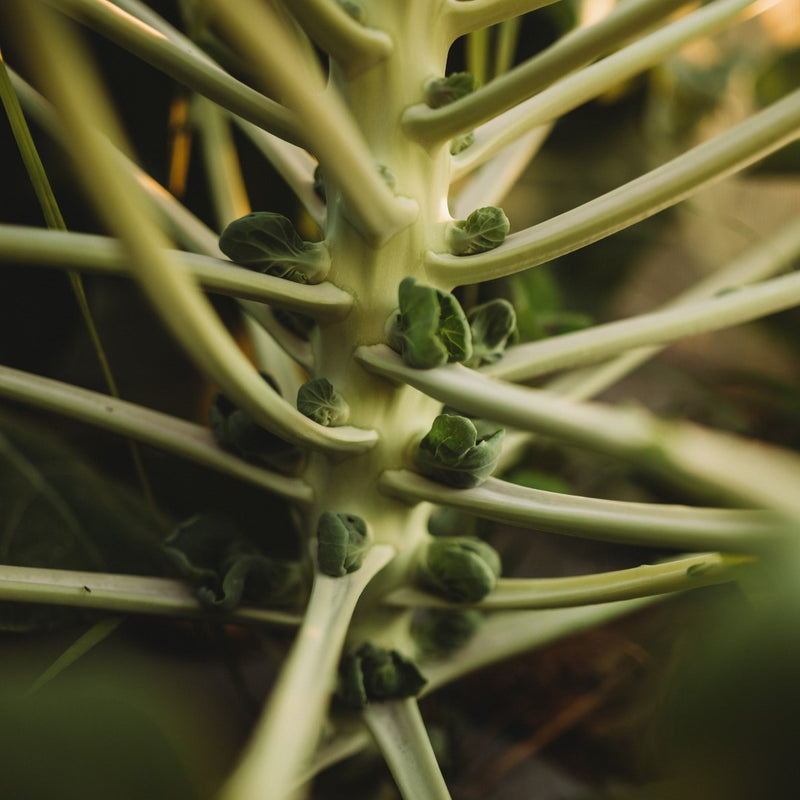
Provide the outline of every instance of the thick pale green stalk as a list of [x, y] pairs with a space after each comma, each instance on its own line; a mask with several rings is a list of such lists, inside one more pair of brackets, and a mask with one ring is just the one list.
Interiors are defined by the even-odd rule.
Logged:
[[404, 800], [450, 800], [450, 795], [439, 767], [423, 720], [416, 699], [412, 697], [407, 699], [370, 703], [363, 713], [364, 720], [387, 763]]
[[324, 51], [340, 64], [348, 74], [356, 74], [379, 60], [386, 58], [393, 49], [392, 39], [383, 31], [379, 31], [360, 24], [349, 15], [338, 2], [327, 0], [293, 0], [289, 7], [291, 11], [311, 38]]
[[430, 252], [426, 260], [429, 277], [447, 286], [486, 281], [509, 275], [546, 262], [610, 235], [677, 203], [704, 187], [752, 164], [800, 137], [800, 89], [755, 115], [642, 176], [576, 208], [508, 237], [498, 248], [482, 254], [463, 257]]
[[[379, 244], [412, 222], [418, 214], [417, 204], [412, 200], [395, 196], [379, 173], [375, 162], [354, 119], [333, 89], [323, 92], [324, 82], [321, 74], [313, 74], [273, 10], [266, 6], [245, 0], [239, 0], [235, 8], [218, 0], [205, 0], [216, 12], [220, 24], [251, 60], [260, 73], [300, 119], [311, 150], [318, 158], [324, 170], [340, 188], [347, 214], [365, 238]], [[262, 46], [265, 41], [269, 41], [270, 47]]]
[[[92, 125], [90, 116], [103, 121], [102, 129], [115, 129], [108, 106], [80, 52], [66, 30], [51, 27], [52, 21], [35, 5], [19, 4], [20, 17], [28, 22], [25, 32], [33, 51], [37, 52], [37, 62], [60, 105], [79, 173], [97, 206], [111, 229], [117, 233], [129, 252], [140, 284], [167, 326], [189, 355], [235, 404], [250, 414], [257, 423], [295, 444], [342, 453], [362, 452], [375, 445], [376, 433], [347, 427], [328, 429], [313, 423], [278, 395], [248, 362], [192, 279], [166, 256], [167, 242], [143, 206], [140, 193], [124, 171], [118, 170], [118, 160], [103, 137]], [[58, 66], [70, 62], [71, 68], [68, 77]]]
[[556, 396], [545, 391], [521, 387], [488, 377], [457, 364], [426, 370], [415, 370], [404, 365], [399, 355], [381, 345], [357, 350], [357, 357], [370, 369], [387, 377], [403, 381], [463, 413], [529, 431], [549, 435], [577, 445], [623, 458], [676, 482], [683, 482], [698, 491], [720, 494], [733, 501], [765, 505], [800, 520], [800, 497], [788, 488], [800, 479], [800, 456], [774, 446], [748, 441], [728, 434], [704, 430], [690, 423], [661, 420], [639, 408], [616, 408], [595, 403], [579, 403]]
[[49, 4], [82, 23], [89, 26], [188, 87], [257, 125], [295, 144], [302, 144], [305, 140], [300, 131], [298, 121], [293, 113], [235, 78], [222, 69], [190, 42], [176, 32], [177, 37], [170, 38], [106, 0], [44, 0]]
[[298, 503], [305, 504], [313, 502], [313, 491], [307, 483], [299, 478], [289, 477], [255, 466], [221, 449], [216, 443], [208, 428], [110, 396], [0, 365], [0, 396], [82, 421], [130, 437], [245, 481]]
[[715, 549], [744, 552], [773, 548], [787, 537], [787, 526], [781, 519], [767, 512], [619, 501], [570, 495], [528, 488], [492, 478], [472, 489], [454, 489], [427, 479], [408, 470], [388, 470], [381, 476], [381, 489], [387, 493], [410, 502], [433, 502], [506, 524], [564, 535], [641, 546], [668, 549]]
[[336, 683], [336, 671], [350, 621], [358, 599], [369, 582], [392, 558], [394, 549], [378, 544], [370, 552], [359, 570], [339, 578], [316, 574], [305, 617], [260, 721], [240, 764], [223, 789], [220, 800], [262, 800], [266, 797], [283, 800], [292, 796], [298, 779], [311, 755], [322, 728], [326, 711]]
[[[437, 109], [432, 109], [422, 104], [409, 108], [402, 120], [409, 135], [429, 144], [446, 141], [483, 123], [520, 104], [571, 71], [605, 54], [641, 30], [655, 23], [680, 6], [685, 4], [685, 0], [633, 0], [618, 6], [604, 19], [590, 26], [582, 27], [560, 38], [555, 44], [470, 94], [452, 103]], [[458, 164], [465, 161], [471, 163], [473, 149], [481, 145], [477, 142], [453, 160]], [[457, 166], [456, 175], [464, 174]], [[475, 3], [460, 3], [467, 7]]]
[[[475, 167], [489, 156], [535, 126], [552, 121], [629, 78], [657, 64], [692, 40], [711, 34], [735, 21], [749, 7], [753, 13], [761, 12], [779, 0], [771, 0], [754, 5], [755, 0], [716, 0], [711, 3], [648, 36], [640, 38], [620, 51], [569, 76], [476, 129], [474, 144], [456, 159], [455, 176]], [[504, 96], [505, 102], [497, 106], [509, 107], [514, 101]]]
[[[735, 568], [748, 560], [737, 556], [727, 556], [716, 553], [703, 553], [626, 569], [572, 577], [499, 579], [496, 586], [487, 597], [471, 606], [487, 611], [505, 609], [544, 609], [590, 605], [689, 590], [736, 580]], [[402, 606], [444, 608], [465, 607], [413, 587], [404, 587], [389, 594], [385, 599], [388, 604]]]
[[751, 321], [792, 307], [800, 303], [800, 273], [794, 273], [747, 287], [731, 287], [731, 291], [704, 301], [700, 301], [605, 324], [509, 349], [502, 360], [484, 370], [488, 374], [510, 380], [526, 380], [551, 372], [601, 360], [643, 345], [662, 345], [684, 338], [714, 331]]
[[[192, 590], [184, 581], [165, 578], [0, 565], [0, 600], [39, 604], [51, 604], [121, 613], [184, 617], [206, 617], [210, 614], [197, 600]], [[282, 611], [242, 607], [228, 614], [213, 613], [214, 618], [233, 622], [297, 626], [301, 621], [298, 615]]]
[[[181, 251], [171, 250], [168, 257], [178, 264], [206, 290], [216, 293], [268, 303], [306, 314], [316, 319], [332, 320], [344, 317], [352, 307], [353, 297], [327, 282], [313, 285], [299, 284], [239, 267], [227, 260]], [[50, 231], [23, 226], [0, 225], [0, 262], [16, 265], [23, 263], [93, 272], [117, 274], [131, 274], [130, 259], [124, 248], [117, 240], [97, 235]]]

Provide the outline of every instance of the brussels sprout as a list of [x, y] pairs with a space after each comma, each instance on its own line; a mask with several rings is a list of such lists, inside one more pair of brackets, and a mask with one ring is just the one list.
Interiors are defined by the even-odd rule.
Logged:
[[164, 542], [164, 550], [184, 577], [194, 586], [198, 600], [206, 607], [228, 612], [242, 604], [261, 606], [293, 604], [299, 599], [302, 587], [300, 563], [270, 558], [259, 552], [231, 519], [219, 514], [197, 515], [178, 525]]
[[449, 149], [451, 155], [455, 156], [467, 149], [474, 142], [475, 136], [474, 131], [470, 131], [452, 139], [450, 142]]
[[483, 613], [475, 609], [447, 608], [430, 608], [421, 610], [412, 622], [412, 635], [420, 649], [427, 654], [449, 654], [464, 646], [477, 630], [483, 619]]
[[320, 572], [333, 577], [341, 577], [360, 568], [372, 542], [372, 537], [365, 521], [356, 515], [325, 512], [319, 516], [316, 533], [318, 545], [317, 562]]
[[[294, 470], [302, 457], [302, 452], [294, 445], [286, 442], [279, 437], [258, 425], [248, 414], [240, 409], [223, 394], [219, 393], [212, 400], [210, 411], [210, 426], [213, 435], [220, 447], [241, 457], [250, 462], [285, 472]], [[262, 377], [277, 392], [277, 386], [270, 376], [262, 373]]]
[[364, 643], [354, 652], [345, 656], [340, 669], [338, 696], [350, 708], [361, 710], [371, 701], [378, 701], [416, 696], [427, 682], [414, 663], [397, 652], [369, 643]]
[[318, 283], [324, 279], [330, 266], [330, 257], [324, 242], [308, 242], [300, 238], [291, 222], [284, 216], [270, 212], [253, 212], [230, 223], [221, 234], [219, 244], [222, 251], [237, 264], [271, 275], [302, 283]]
[[320, 425], [333, 427], [346, 424], [349, 416], [349, 406], [328, 380], [324, 378], [317, 378], [303, 384], [298, 390], [297, 401], [297, 407], [300, 412]]
[[390, 336], [390, 344], [401, 353], [406, 364], [413, 367], [425, 369], [443, 365], [448, 362], [465, 361], [472, 355], [471, 336], [466, 316], [454, 296], [448, 292], [420, 284], [411, 276], [402, 281], [399, 287], [399, 312]]
[[445, 77], [437, 78], [428, 82], [425, 87], [425, 102], [431, 108], [438, 108], [449, 104], [473, 92], [477, 87], [477, 82], [474, 76], [468, 72], [457, 72]]
[[486, 437], [479, 437], [475, 423], [466, 417], [448, 414], [441, 414], [435, 418], [430, 430], [420, 442], [416, 454], [416, 466], [421, 473], [436, 480], [456, 488], [470, 488], [478, 485], [491, 475], [499, 457], [505, 431], [499, 428]]
[[474, 537], [455, 537], [432, 540], [426, 547], [424, 556], [419, 568], [420, 580], [425, 586], [443, 597], [454, 602], [476, 602], [482, 599], [494, 588], [501, 571], [501, 562], [498, 553], [486, 542]]
[[464, 220], [452, 222], [448, 227], [447, 233], [449, 249], [453, 255], [462, 256], [477, 254], [491, 250], [503, 243], [510, 229], [510, 224], [503, 210], [494, 206], [487, 206], [474, 211]]
[[468, 315], [468, 321], [470, 325], [473, 351], [472, 356], [466, 364], [471, 367], [477, 367], [495, 362], [501, 358], [509, 342], [516, 335], [516, 316], [513, 306], [506, 300], [498, 298], [474, 308]]

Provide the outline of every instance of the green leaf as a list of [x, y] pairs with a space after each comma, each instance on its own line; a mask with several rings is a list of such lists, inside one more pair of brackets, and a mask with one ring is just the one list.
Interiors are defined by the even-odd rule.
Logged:
[[317, 562], [320, 572], [333, 577], [341, 577], [360, 568], [372, 543], [372, 537], [364, 520], [356, 515], [330, 512], [325, 512], [320, 515], [317, 526], [317, 539], [318, 543]]
[[[211, 431], [219, 446], [250, 462], [283, 472], [291, 472], [296, 469], [302, 458], [302, 451], [298, 448], [258, 425], [248, 414], [237, 407], [224, 394], [218, 393], [212, 400], [209, 414]], [[262, 377], [273, 389], [278, 390], [277, 385], [271, 377], [262, 372]]]
[[263, 555], [243, 533], [235, 522], [222, 514], [210, 513], [193, 517], [177, 526], [164, 543], [165, 551], [175, 564], [181, 574], [195, 587], [198, 598], [206, 607], [229, 611], [243, 604], [256, 606], [293, 604], [299, 599], [301, 587], [300, 563], [274, 559]]
[[472, 537], [455, 537], [443, 539], [434, 539], [427, 546], [419, 570], [421, 580], [424, 585], [447, 599], [456, 602], [476, 602], [482, 599], [494, 588], [501, 571], [500, 557], [492, 547], [482, 540]]
[[447, 235], [450, 251], [453, 255], [466, 256], [484, 252], [494, 249], [504, 242], [510, 228], [510, 224], [503, 210], [494, 206], [488, 206], [473, 211], [466, 220], [454, 221], [448, 227]]
[[297, 402], [297, 409], [307, 417], [324, 426], [339, 426], [347, 423], [349, 416], [349, 406], [328, 380], [324, 378], [316, 378], [302, 385], [298, 391]]
[[330, 259], [325, 243], [304, 241], [297, 233], [291, 221], [282, 215], [270, 212], [253, 212], [230, 223], [221, 234], [219, 241], [220, 249], [237, 264], [275, 276], [302, 283], [318, 283], [324, 279], [330, 266]]
[[449, 104], [473, 92], [477, 87], [477, 80], [471, 72], [457, 72], [445, 77], [437, 78], [428, 82], [425, 87], [425, 102], [431, 108], [439, 108]]
[[516, 336], [516, 315], [513, 307], [507, 300], [496, 298], [474, 308], [468, 316], [471, 332], [473, 353], [471, 358], [466, 362], [467, 366], [476, 367], [493, 363], [501, 358], [508, 344]]
[[416, 467], [422, 474], [456, 488], [470, 488], [478, 485], [491, 475], [500, 455], [504, 431], [500, 429], [483, 438], [479, 438], [475, 424], [466, 417], [442, 413], [435, 419], [429, 432], [420, 442], [416, 455]]
[[410, 276], [402, 281], [398, 289], [399, 313], [389, 341], [402, 355], [405, 362], [412, 367], [426, 369], [440, 366], [448, 362], [465, 360], [471, 356], [471, 339], [468, 322], [458, 302], [452, 294], [432, 287], [422, 285]]
[[395, 650], [391, 650], [366, 642], [354, 652], [344, 657], [340, 670], [339, 697], [348, 707], [361, 710], [370, 702], [416, 696], [427, 682], [414, 663]]

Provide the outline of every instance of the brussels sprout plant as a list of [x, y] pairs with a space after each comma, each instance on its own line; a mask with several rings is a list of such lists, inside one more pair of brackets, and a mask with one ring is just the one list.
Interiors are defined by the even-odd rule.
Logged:
[[[318, 773], [377, 746], [405, 800], [450, 797], [418, 700], [476, 670], [644, 608], [665, 595], [725, 583], [763, 593], [771, 570], [797, 564], [800, 459], [789, 440], [782, 446], [615, 393], [594, 400], [672, 343], [784, 312], [800, 303], [800, 219], [796, 215], [661, 308], [614, 318], [596, 292], [598, 325], [548, 337], [534, 312], [547, 287], [536, 275], [765, 159], [792, 149], [800, 135], [800, 88], [669, 154], [656, 155], [657, 165], [529, 225], [501, 207], [549, 135], [562, 144], [559, 121], [594, 100], [642, 90], [643, 77], [694, 44], [752, 25], [770, 5], [749, 0], [715, 0], [699, 6], [678, 0], [581, 0], [337, 0], [6, 0], [0, 32], [0, 95], [19, 151], [4, 153], [5, 164], [21, 156], [47, 225], [0, 224], [0, 261], [18, 268], [66, 270], [107, 376], [108, 391], [94, 391], [15, 362], [0, 366], [0, 398], [16, 413], [25, 408], [104, 429], [127, 439], [143, 487], [149, 471], [142, 444], [259, 494], [245, 526], [231, 499], [230, 515], [205, 514], [209, 492], [194, 491], [190, 520], [154, 486], [147, 511], [103, 518], [107, 549], [63, 544], [85, 541], [84, 518], [70, 510], [71, 497], [102, 492], [54, 493], [12, 427], [0, 437], [5, 484], [0, 598], [19, 620], [29, 609], [84, 609], [87, 629], [45, 675], [53, 692], [63, 671], [131, 615], [197, 618], [224, 638], [244, 629], [262, 661], [277, 666], [246, 742], [232, 755], [222, 785], [177, 796], [256, 800], [309, 797]], [[82, 282], [82, 271], [130, 277], [204, 382], [194, 421], [128, 400], [116, 387]], [[109, 93], [94, 61], [110, 43], [161, 72], [188, 106], [208, 182], [207, 206], [167, 191], [126, 143], [119, 115], [127, 100]], [[486, 521], [529, 531], [610, 543], [650, 549], [633, 566], [578, 574], [529, 577], [504, 564]], [[553, 491], [512, 476], [546, 445], [618, 465], [663, 495]], [[60, 213], [51, 141], [64, 150], [98, 232], [79, 232]], [[114, 558], [133, 519], [149, 544], [147, 566]], [[249, 206], [260, 181], [269, 185], [276, 209]], [[456, 512], [456, 525], [441, 533], [434, 522], [442, 509]], [[32, 520], [33, 501], [49, 508], [45, 522]], [[80, 796], [117, 796], [114, 790], [85, 790]]]

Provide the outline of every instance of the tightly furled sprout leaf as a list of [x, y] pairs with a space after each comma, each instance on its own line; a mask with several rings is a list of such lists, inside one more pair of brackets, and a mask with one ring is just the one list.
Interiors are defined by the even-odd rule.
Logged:
[[325, 279], [330, 266], [330, 257], [325, 243], [304, 241], [297, 233], [291, 221], [279, 214], [270, 212], [253, 212], [230, 223], [221, 234], [219, 241], [220, 249], [237, 264], [274, 276], [302, 283], [318, 283]]
[[367, 642], [361, 645], [356, 651], [345, 656], [340, 667], [339, 685], [337, 694], [342, 702], [352, 709], [359, 710], [365, 708], [370, 701], [397, 699], [416, 696], [427, 682], [413, 662], [394, 650], [390, 650]]
[[501, 571], [501, 562], [497, 551], [484, 541], [474, 537], [454, 537], [442, 539], [432, 539], [427, 546], [419, 567], [420, 579], [423, 585], [441, 596], [454, 602], [478, 602], [493, 590]]
[[164, 543], [164, 551], [172, 560], [184, 578], [194, 586], [198, 600], [206, 607], [228, 612], [242, 604], [259, 606], [294, 604], [300, 598], [302, 585], [300, 563], [266, 557], [246, 538], [233, 521], [222, 515], [210, 513], [196, 516], [178, 525]]
[[481, 253], [494, 249], [504, 242], [510, 228], [510, 223], [503, 210], [495, 206], [487, 206], [475, 210], [464, 220], [452, 221], [447, 228], [447, 242], [451, 254], [459, 256], [466, 256]]
[[324, 512], [319, 518], [317, 525], [317, 565], [320, 572], [331, 577], [341, 577], [360, 568], [372, 544], [372, 537], [368, 527], [364, 520], [356, 515], [330, 512]]
[[431, 655], [452, 653], [465, 645], [477, 630], [483, 619], [483, 613], [475, 609], [451, 608], [428, 608], [419, 610], [412, 623], [412, 635], [421, 652]]
[[430, 430], [419, 443], [415, 458], [415, 466], [423, 475], [456, 488], [470, 488], [478, 485], [487, 479], [494, 469], [500, 454], [505, 431], [498, 429], [484, 437], [480, 437], [474, 422], [465, 417], [451, 414], [441, 414], [435, 418]]
[[333, 427], [346, 424], [349, 417], [349, 406], [328, 380], [324, 378], [316, 378], [303, 384], [298, 390], [297, 401], [297, 408], [304, 415], [320, 425]]
[[466, 365], [472, 367], [478, 367], [498, 361], [502, 356], [507, 346], [516, 334], [516, 314], [514, 308], [507, 300], [496, 298], [476, 307], [470, 311], [468, 318], [471, 334], [473, 353]]
[[[240, 409], [223, 394], [219, 393], [213, 398], [210, 410], [210, 424], [212, 433], [216, 441], [222, 448], [239, 456], [247, 461], [283, 472], [292, 472], [299, 464], [303, 455], [300, 449], [258, 425], [249, 414]], [[278, 387], [269, 375], [261, 373], [265, 381], [278, 392]]]
[[450, 362], [465, 361], [472, 356], [471, 335], [467, 318], [455, 297], [448, 292], [432, 287], [419, 284], [415, 278], [409, 277], [401, 281], [398, 292], [399, 311], [390, 334], [390, 345], [400, 352], [406, 364], [415, 368], [428, 369]]
[[431, 108], [435, 109], [449, 104], [473, 92], [477, 87], [477, 81], [471, 72], [457, 72], [445, 77], [435, 78], [427, 83], [425, 87], [425, 102]]

